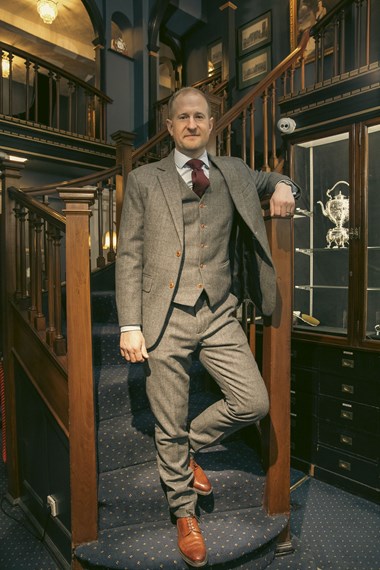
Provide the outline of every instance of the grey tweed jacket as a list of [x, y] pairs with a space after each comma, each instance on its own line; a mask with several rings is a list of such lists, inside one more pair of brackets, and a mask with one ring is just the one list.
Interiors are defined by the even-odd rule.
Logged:
[[[181, 193], [179, 177], [172, 153], [161, 161], [143, 166], [132, 171], [128, 177], [121, 219], [116, 266], [116, 299], [120, 326], [127, 325], [141, 325], [148, 349], [158, 341], [163, 328], [180, 274], [181, 254], [183, 246], [183, 223]], [[273, 192], [278, 181], [286, 179], [285, 175], [253, 171], [239, 158], [209, 156], [210, 161], [222, 172], [236, 210], [230, 244], [230, 261], [232, 281], [231, 291], [241, 301], [245, 298], [251, 298], [257, 307], [267, 316], [273, 312], [276, 300], [276, 279], [260, 205], [260, 198]]]

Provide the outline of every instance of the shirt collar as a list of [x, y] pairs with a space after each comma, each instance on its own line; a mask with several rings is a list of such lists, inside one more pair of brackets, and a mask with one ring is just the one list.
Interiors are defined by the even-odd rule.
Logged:
[[[176, 149], [174, 151], [174, 159], [177, 169], [181, 169], [185, 167], [186, 163], [191, 159], [187, 156]], [[206, 149], [202, 154], [201, 156], [197, 157], [198, 158], [203, 161], [205, 166], [209, 169], [209, 161]], [[188, 168], [187, 165], [186, 168]]]

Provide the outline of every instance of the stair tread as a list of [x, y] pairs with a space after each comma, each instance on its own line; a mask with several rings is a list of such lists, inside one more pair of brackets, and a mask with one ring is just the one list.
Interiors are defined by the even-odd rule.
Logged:
[[[264, 472], [255, 452], [244, 443], [235, 441], [213, 447], [199, 454], [197, 459], [208, 475], [213, 485], [214, 490], [213, 494], [207, 497], [199, 497], [198, 504], [201, 512], [218, 512], [258, 506], [262, 505], [262, 499], [264, 479]], [[99, 480], [99, 518], [101, 527], [113, 527], [145, 521], [149, 521], [167, 518], [168, 514], [167, 504], [159, 478], [156, 461], [144, 463], [101, 474]]]
[[[76, 550], [76, 555], [79, 560], [84, 560], [95, 566], [101, 566], [111, 569], [116, 568], [153, 570], [157, 569], [170, 570], [188, 570], [188, 566], [183, 561], [178, 553], [176, 528], [168, 519], [137, 524], [100, 531], [97, 542], [80, 545]], [[219, 565], [233, 561], [235, 565], [275, 539], [285, 527], [288, 519], [284, 515], [268, 516], [260, 506], [221, 513], [209, 513], [202, 515], [200, 524], [208, 549], [210, 565], [215, 564]]]

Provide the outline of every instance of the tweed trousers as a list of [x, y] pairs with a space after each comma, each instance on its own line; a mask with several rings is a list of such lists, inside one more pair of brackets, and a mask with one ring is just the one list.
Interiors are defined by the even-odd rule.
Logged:
[[[188, 516], [195, 513], [197, 496], [191, 485], [193, 474], [189, 466], [189, 454], [216, 443], [242, 426], [256, 422], [267, 414], [269, 406], [266, 388], [241, 326], [234, 314], [237, 299], [230, 293], [227, 298], [216, 306], [210, 308], [206, 296], [202, 295], [194, 307], [172, 303], [164, 332], [158, 344], [149, 354], [147, 380], [147, 393], [156, 422], [155, 437], [159, 474], [165, 486], [170, 510], [176, 517]], [[200, 349], [199, 358], [204, 367], [212, 376], [220, 387], [223, 397], [205, 410], [188, 424], [189, 390], [189, 374], [193, 351]]]

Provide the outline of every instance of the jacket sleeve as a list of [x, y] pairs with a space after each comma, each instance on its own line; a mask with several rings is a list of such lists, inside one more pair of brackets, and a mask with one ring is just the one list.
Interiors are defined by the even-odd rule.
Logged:
[[268, 172], [253, 170], [243, 161], [241, 161], [243, 168], [248, 172], [250, 177], [252, 178], [257, 190], [260, 199], [264, 198], [264, 196], [271, 195], [275, 190], [276, 184], [281, 181], [288, 181], [296, 187], [298, 194], [300, 190], [299, 186], [286, 175], [274, 172]]
[[142, 324], [142, 284], [143, 262], [144, 222], [144, 207], [137, 178], [133, 170], [128, 176], [122, 211], [118, 240], [116, 264], [116, 300], [119, 324], [121, 326]]

